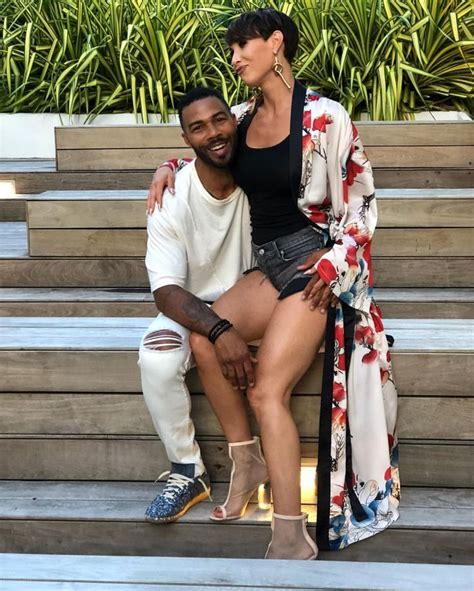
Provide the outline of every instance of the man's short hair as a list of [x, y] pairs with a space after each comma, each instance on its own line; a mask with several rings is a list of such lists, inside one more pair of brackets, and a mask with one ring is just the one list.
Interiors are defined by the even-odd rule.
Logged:
[[274, 31], [278, 30], [283, 33], [284, 41], [284, 54], [287, 60], [291, 63], [295, 56], [298, 48], [299, 32], [295, 22], [288, 16], [282, 12], [271, 8], [260, 8], [253, 11], [245, 12], [232, 21], [226, 33], [225, 39], [229, 46], [235, 43], [242, 43], [257, 38], [262, 38], [266, 41]]
[[196, 101], [210, 97], [214, 97], [221, 101], [226, 110], [230, 115], [231, 111], [221, 92], [214, 88], [198, 87], [186, 93], [180, 100], [178, 104], [178, 115], [181, 126], [183, 129], [183, 110], [188, 106]]

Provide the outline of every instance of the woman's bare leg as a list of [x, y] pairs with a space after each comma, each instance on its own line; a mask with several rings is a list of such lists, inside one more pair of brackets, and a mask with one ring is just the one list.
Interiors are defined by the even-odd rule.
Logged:
[[263, 446], [273, 492], [275, 513], [286, 515], [300, 515], [301, 510], [300, 489], [300, 448], [298, 432], [289, 407], [290, 398], [293, 388], [309, 367], [320, 347], [325, 333], [326, 315], [318, 311], [311, 311], [307, 302], [301, 301], [301, 293], [296, 293], [277, 303], [259, 349], [255, 386], [248, 389], [247, 395], [259, 423]]
[[[233, 389], [231, 384], [223, 375], [215, 354], [214, 347], [203, 335], [192, 334], [190, 340], [191, 345], [201, 381], [207, 397], [221, 425], [229, 443], [247, 441], [252, 438], [242, 391]], [[246, 342], [260, 339], [263, 335], [277, 301], [278, 292], [264, 276], [260, 271], [254, 271], [241, 279], [213, 305], [213, 309], [223, 318], [228, 319]]]

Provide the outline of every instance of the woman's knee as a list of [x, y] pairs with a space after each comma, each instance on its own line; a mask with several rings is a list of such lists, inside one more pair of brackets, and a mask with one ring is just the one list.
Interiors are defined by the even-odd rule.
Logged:
[[206, 363], [215, 361], [215, 354], [213, 345], [210, 342], [207, 337], [197, 333], [191, 332], [189, 339], [190, 346], [195, 360], [198, 365], [202, 365]]
[[251, 408], [255, 415], [259, 423], [267, 416], [271, 415], [274, 410], [282, 406], [287, 407], [286, 397], [280, 397], [275, 396], [275, 392], [271, 390], [271, 386], [264, 383], [258, 383], [254, 386], [247, 389], [247, 398]]

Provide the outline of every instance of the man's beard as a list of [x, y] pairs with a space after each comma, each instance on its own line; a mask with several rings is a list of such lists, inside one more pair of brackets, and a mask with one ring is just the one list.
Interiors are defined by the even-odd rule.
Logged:
[[197, 157], [199, 157], [203, 162], [212, 167], [219, 169], [227, 169], [231, 163], [234, 157], [236, 144], [235, 139], [229, 138], [228, 142], [230, 145], [230, 152], [228, 158], [221, 160], [217, 158], [212, 158], [209, 153], [207, 148], [192, 146], [193, 149]]

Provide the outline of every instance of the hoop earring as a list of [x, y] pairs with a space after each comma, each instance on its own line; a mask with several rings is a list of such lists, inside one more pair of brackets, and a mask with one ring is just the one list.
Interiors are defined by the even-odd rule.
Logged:
[[283, 74], [283, 67], [282, 63], [278, 60], [278, 57], [276, 53], [274, 55], [274, 60], [273, 69], [276, 74], [281, 78], [283, 82], [289, 90], [291, 90], [291, 86], [285, 78]]

